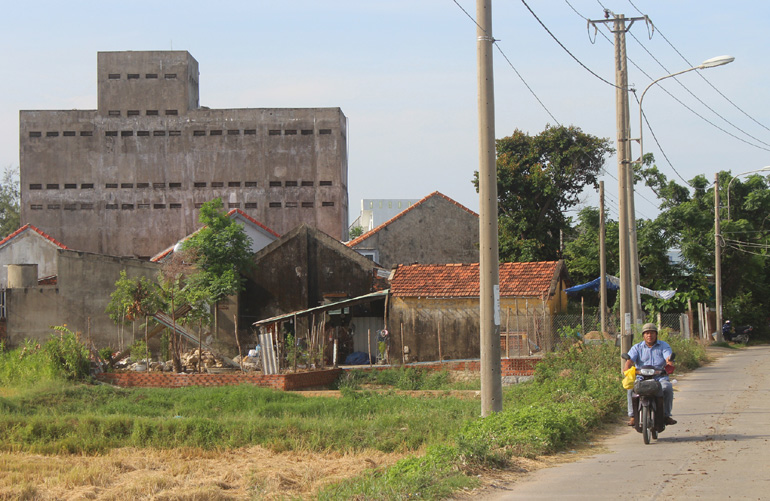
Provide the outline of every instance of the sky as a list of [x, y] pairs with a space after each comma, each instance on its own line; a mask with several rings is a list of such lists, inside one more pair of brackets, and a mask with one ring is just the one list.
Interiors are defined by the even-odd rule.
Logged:
[[[437, 190], [478, 213], [479, 200], [471, 179], [479, 164], [475, 0], [325, 0], [200, 2], [196, 1], [68, 2], [42, 0], [32, 3], [6, 3], [0, 23], [0, 61], [4, 76], [0, 81], [0, 168], [14, 168], [19, 164], [19, 110], [96, 109], [96, 56], [98, 51], [147, 50], [188, 50], [200, 65], [200, 104], [211, 108], [340, 107], [348, 119], [350, 221], [356, 218], [363, 198], [421, 198]], [[647, 91], [643, 110], [653, 130], [643, 130], [645, 152], [652, 152], [662, 173], [681, 184], [702, 173], [711, 181], [720, 169], [737, 174], [770, 165], [770, 105], [767, 86], [770, 81], [770, 53], [763, 34], [770, 16], [770, 1], [731, 2], [619, 0], [493, 0], [492, 34], [498, 41], [494, 59], [496, 138], [510, 135], [517, 129], [535, 136], [549, 125], [571, 125], [616, 144], [614, 51], [607, 28], [589, 29], [586, 19], [604, 19], [604, 8], [628, 18], [647, 15], [653, 25], [635, 21], [628, 34], [629, 82], [638, 96], [652, 80], [697, 65], [708, 58], [726, 54], [736, 57], [732, 64], [667, 79]], [[605, 164], [604, 180], [610, 217], [617, 220], [617, 159], [611, 156]], [[659, 205], [651, 189], [636, 185], [637, 218], [653, 218]], [[631, 137], [639, 137], [638, 103], [631, 95]], [[582, 204], [599, 206], [594, 189], [585, 190]], [[638, 144], [634, 144], [632, 157], [639, 157]]]

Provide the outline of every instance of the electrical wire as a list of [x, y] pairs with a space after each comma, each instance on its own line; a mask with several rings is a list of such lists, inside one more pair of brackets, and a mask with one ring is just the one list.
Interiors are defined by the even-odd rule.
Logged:
[[[769, 131], [769, 128], [754, 118], [746, 112], [731, 100], [709, 81], [704, 75], [697, 71], [698, 75], [722, 97], [729, 103], [751, 120], [761, 127]], [[691, 67], [695, 65], [690, 62], [685, 57], [667, 38], [660, 29], [656, 27], [657, 31], [673, 50]], [[638, 13], [644, 15], [642, 11], [630, 0], [627, 1], [636, 9]]]

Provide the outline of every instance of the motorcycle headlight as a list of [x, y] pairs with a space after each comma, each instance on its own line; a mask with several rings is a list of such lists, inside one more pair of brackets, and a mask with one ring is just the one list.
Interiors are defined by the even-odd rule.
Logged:
[[649, 368], [644, 368], [640, 369], [640, 374], [644, 376], [651, 376], [655, 374], [655, 369]]

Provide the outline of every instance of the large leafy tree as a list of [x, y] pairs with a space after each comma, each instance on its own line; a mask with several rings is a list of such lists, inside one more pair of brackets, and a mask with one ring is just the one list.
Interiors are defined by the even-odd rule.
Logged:
[[[497, 140], [497, 164], [500, 258], [504, 261], [530, 261], [558, 259], [560, 255], [559, 249], [560, 233], [569, 229], [569, 219], [564, 212], [579, 204], [581, 191], [588, 186], [598, 188], [597, 177], [606, 157], [613, 152], [608, 139], [603, 139], [584, 133], [579, 127], [549, 126], [535, 137], [516, 129], [511, 136]], [[478, 172], [473, 182], [478, 190]]]
[[20, 208], [19, 175], [18, 168], [9, 168], [4, 171], [0, 185], [0, 238], [5, 237], [19, 228], [20, 224]]

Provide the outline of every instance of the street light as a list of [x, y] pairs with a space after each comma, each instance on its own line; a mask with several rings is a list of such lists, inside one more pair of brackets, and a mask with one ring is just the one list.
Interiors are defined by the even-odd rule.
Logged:
[[740, 176], [748, 174], [766, 171], [770, 171], [770, 166], [765, 166], [765, 167], [758, 169], [745, 172], [738, 174], [732, 178], [727, 187], [727, 206], [728, 214], [727, 220], [730, 221], [730, 187], [733, 181]]
[[[638, 294], [635, 289], [639, 284], [639, 276], [638, 253], [636, 235], [636, 230], [634, 208], [633, 173], [629, 171], [630, 188], [628, 191], [628, 201], [627, 206], [629, 210], [627, 215], [628, 229], [630, 236], [630, 250], [629, 254], [632, 279], [632, 294], [634, 310], [639, 309], [638, 298]], [[704, 61], [699, 65], [661, 77], [651, 82], [643, 91], [639, 100], [639, 139], [640, 151], [638, 163], [641, 167], [643, 161], [643, 100], [646, 93], [652, 86], [663, 80], [695, 70], [711, 68], [724, 65], [733, 62], [735, 58], [732, 56], [724, 55], [711, 58]], [[729, 190], [728, 192], [728, 214], [729, 212]]]

